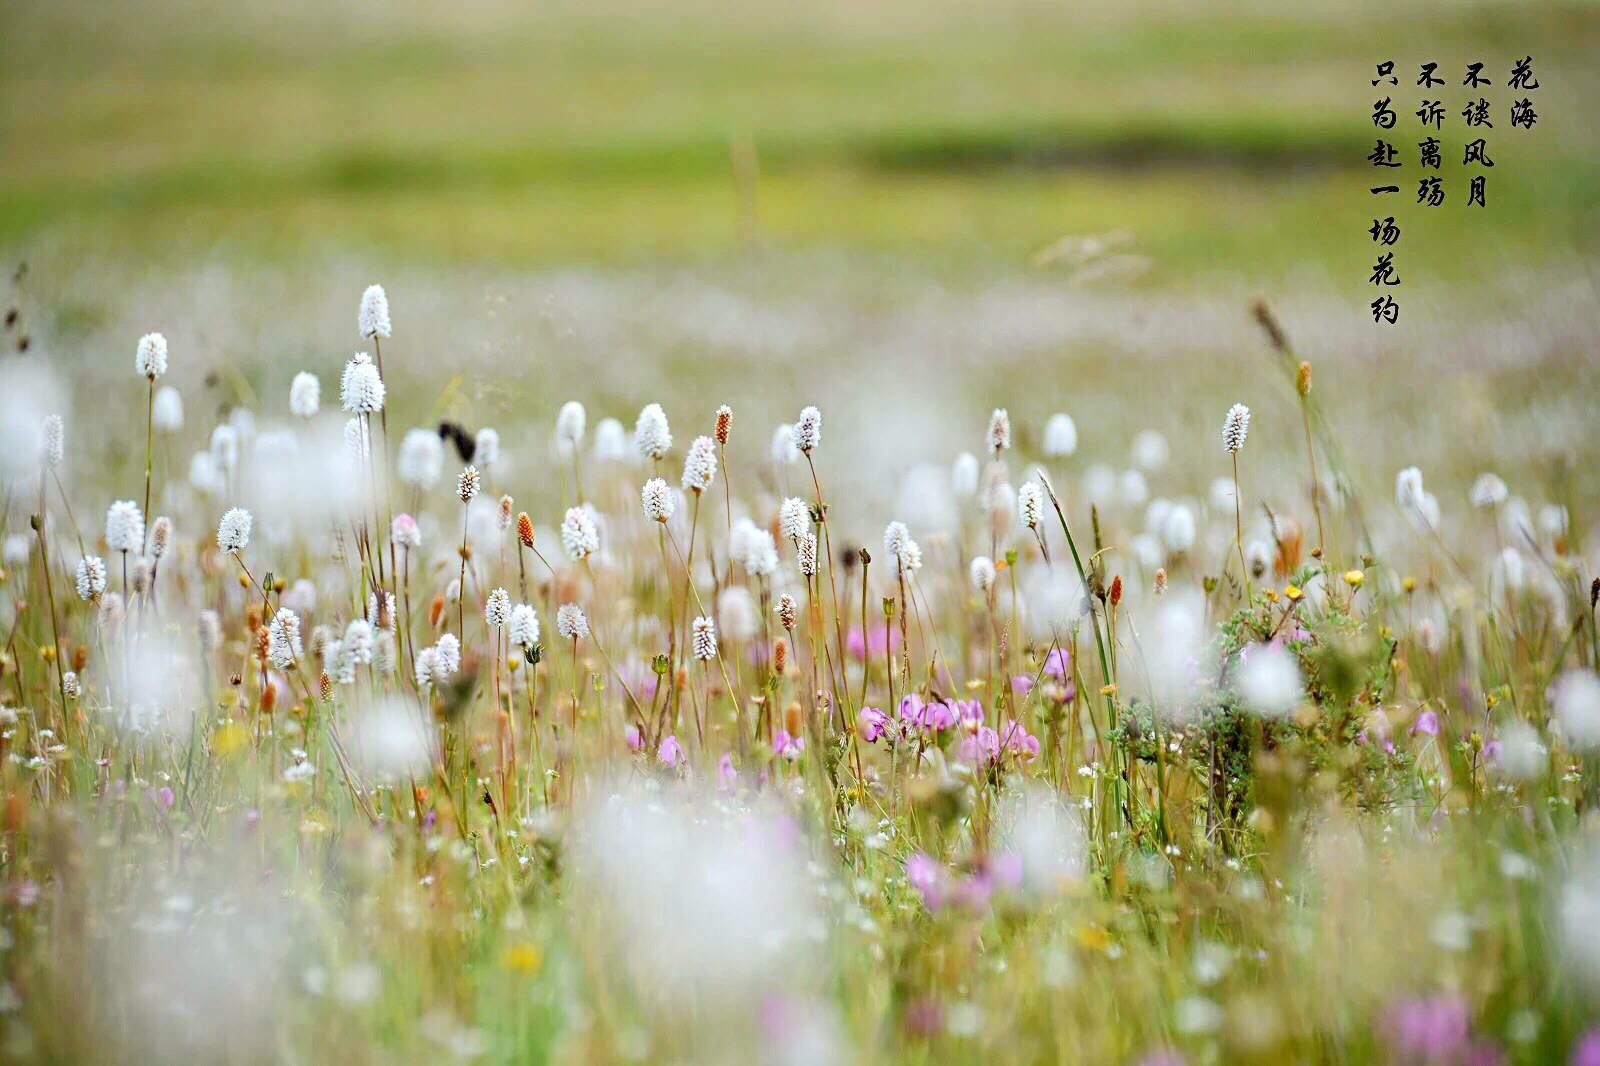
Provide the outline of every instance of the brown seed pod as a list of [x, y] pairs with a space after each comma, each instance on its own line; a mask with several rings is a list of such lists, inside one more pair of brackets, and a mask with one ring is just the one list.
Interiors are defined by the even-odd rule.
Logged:
[[534, 528], [530, 517], [527, 512], [520, 512], [516, 517], [516, 525], [519, 540], [523, 547], [530, 549], [534, 548], [535, 540]]

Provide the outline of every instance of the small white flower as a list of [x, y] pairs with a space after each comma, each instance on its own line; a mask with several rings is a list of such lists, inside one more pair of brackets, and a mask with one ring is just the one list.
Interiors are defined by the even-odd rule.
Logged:
[[815, 534], [807, 530], [797, 538], [797, 556], [799, 568], [803, 576], [811, 577], [816, 575], [818, 567], [818, 553], [817, 539]]
[[1469, 501], [1475, 508], [1486, 509], [1497, 507], [1505, 502], [1508, 496], [1508, 487], [1502, 479], [1492, 472], [1483, 472], [1476, 478], [1469, 493]]
[[485, 603], [485, 619], [488, 625], [495, 627], [504, 627], [508, 621], [511, 608], [508, 592], [504, 588], [496, 587], [488, 596]]
[[461, 661], [460, 641], [455, 634], [445, 633], [440, 636], [435, 646], [437, 653], [439, 667], [445, 676], [452, 676], [460, 671]]
[[457, 495], [463, 504], [470, 504], [472, 500], [476, 498], [481, 488], [481, 475], [475, 466], [468, 465], [459, 473], [457, 481]]
[[675, 502], [670, 489], [664, 479], [658, 477], [647, 480], [641, 490], [641, 498], [644, 515], [650, 521], [665, 523], [671, 519], [675, 510]]
[[84, 556], [77, 565], [75, 577], [77, 594], [83, 601], [93, 601], [103, 594], [107, 585], [107, 571], [104, 563], [98, 556]]
[[110, 551], [142, 552], [145, 531], [144, 518], [138, 505], [130, 500], [120, 500], [113, 503], [108, 510], [105, 525], [105, 538]]
[[297, 615], [291, 610], [284, 608], [277, 611], [268, 627], [268, 659], [278, 670], [287, 669], [304, 654], [301, 639], [301, 624]]
[[1222, 433], [1222, 443], [1227, 452], [1236, 453], [1242, 449], [1247, 438], [1250, 415], [1250, 409], [1242, 403], [1234, 403], [1226, 413]]
[[1017, 496], [1018, 515], [1023, 524], [1030, 529], [1036, 529], [1041, 519], [1043, 508], [1043, 492], [1039, 485], [1032, 480], [1023, 485]]
[[566, 640], [575, 640], [589, 637], [589, 623], [581, 607], [571, 602], [558, 607], [556, 624], [559, 635]]
[[996, 570], [994, 562], [986, 556], [978, 556], [973, 558], [969, 566], [969, 577], [973, 588], [981, 593], [987, 593], [993, 588], [996, 578]]
[[1299, 706], [1303, 693], [1301, 675], [1293, 654], [1278, 644], [1251, 644], [1243, 651], [1234, 676], [1234, 689], [1247, 710], [1266, 718], [1283, 718]]
[[992, 412], [987, 435], [987, 445], [989, 450], [997, 455], [1011, 446], [1011, 425], [1008, 412], [1005, 408], [997, 408]]
[[237, 507], [229, 510], [223, 515], [218, 528], [217, 541], [220, 548], [225, 552], [236, 554], [245, 549], [248, 545], [252, 527], [252, 517], [249, 511]]
[[137, 345], [135, 363], [138, 374], [152, 381], [166, 374], [168, 366], [168, 347], [166, 339], [162, 334], [152, 332], [141, 337]]
[[511, 609], [507, 629], [509, 642], [514, 646], [530, 649], [539, 642], [539, 621], [534, 608], [526, 604], [519, 604]]
[[681, 484], [685, 492], [703, 493], [711, 487], [717, 470], [717, 458], [715, 441], [710, 436], [701, 436], [694, 439], [686, 455]]
[[391, 325], [389, 307], [385, 291], [380, 284], [371, 284], [365, 290], [361, 298], [358, 319], [358, 326], [361, 337], [370, 339], [375, 337], [386, 339], [391, 336]]
[[959, 497], [971, 497], [976, 495], [978, 491], [981, 471], [978, 459], [969, 452], [963, 452], [957, 456], [952, 465], [951, 478], [952, 491]]
[[792, 430], [793, 441], [796, 448], [802, 453], [808, 453], [814, 450], [820, 443], [822, 417], [818, 407], [808, 406], [803, 408]]
[[781, 503], [779, 510], [779, 525], [780, 535], [786, 539], [794, 541], [810, 529], [812, 522], [812, 512], [806, 501], [797, 497], [788, 497]]
[[586, 506], [568, 508], [561, 524], [561, 537], [564, 549], [570, 558], [576, 561], [581, 561], [599, 550], [599, 533], [593, 517]]
[[597, 461], [608, 462], [617, 462], [626, 458], [628, 449], [625, 429], [617, 419], [609, 417], [601, 420], [597, 426], [594, 441], [594, 456]]
[[717, 640], [715, 624], [711, 618], [706, 616], [697, 616], [692, 623], [692, 649], [695, 658], [703, 662], [715, 658], [717, 654]]
[[672, 445], [672, 437], [666, 415], [658, 403], [650, 403], [642, 409], [637, 419], [635, 431], [635, 446], [640, 456], [647, 460], [659, 460], [668, 453]]
[[377, 368], [366, 352], [358, 352], [346, 363], [341, 380], [341, 404], [345, 411], [354, 414], [374, 414], [382, 411], [386, 393], [386, 388]]
[[291, 413], [300, 418], [309, 419], [315, 416], [320, 408], [320, 381], [314, 374], [303, 371], [296, 374], [291, 384], [290, 393], [290, 405]]

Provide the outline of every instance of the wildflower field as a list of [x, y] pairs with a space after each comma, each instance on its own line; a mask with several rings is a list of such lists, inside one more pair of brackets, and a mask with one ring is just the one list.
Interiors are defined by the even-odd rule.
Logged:
[[1010, 0], [980, 17], [956, 2], [808, 10], [485, 5], [206, 11], [180, 0], [103, 11], [23, 1], [0, 17], [14, 44], [0, 70], [0, 250], [5, 266], [0, 398], [0, 1063], [1205, 1063], [1600, 1064], [1600, 549], [1594, 128], [1578, 119], [1600, 22], [1586, 5], [1382, 5], [1408, 54], [1539, 53], [1551, 125], [1506, 150], [1495, 211], [1417, 226], [1402, 323], [1379, 327], [1364, 311], [1366, 80], [1385, 40], [1331, 6], [1291, 14], [1149, 2], [1118, 15]]

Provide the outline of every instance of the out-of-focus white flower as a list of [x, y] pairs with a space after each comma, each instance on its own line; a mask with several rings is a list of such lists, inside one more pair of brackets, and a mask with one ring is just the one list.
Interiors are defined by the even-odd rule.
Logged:
[[951, 473], [951, 487], [954, 494], [959, 497], [970, 497], [976, 495], [979, 485], [981, 471], [978, 459], [970, 453], [962, 452], [953, 462]]
[[598, 422], [594, 439], [594, 456], [597, 461], [606, 462], [618, 462], [624, 460], [628, 454], [626, 432], [621, 422], [617, 419], [608, 417]]
[[799, 461], [800, 453], [794, 442], [793, 425], [788, 423], [782, 423], [775, 428], [771, 440], [769, 453], [771, 461], [780, 465], [785, 465]]
[[1484, 509], [1497, 507], [1507, 500], [1508, 490], [1506, 483], [1491, 471], [1479, 474], [1471, 487], [1469, 499], [1473, 507]]
[[389, 780], [405, 780], [428, 772], [433, 762], [435, 743], [431, 721], [420, 706], [400, 696], [381, 699], [367, 709], [355, 713], [349, 746], [351, 757], [365, 777]]
[[182, 429], [184, 424], [184, 408], [181, 394], [174, 386], [164, 385], [156, 391], [151, 417], [155, 429], [170, 433], [174, 433]]
[[997, 456], [1011, 446], [1011, 425], [1008, 412], [1005, 408], [996, 408], [992, 412], [986, 437], [987, 449]]
[[107, 571], [104, 563], [99, 557], [90, 555], [82, 558], [77, 565], [75, 576], [76, 591], [81, 600], [90, 601], [97, 599], [104, 593], [107, 585]]
[[291, 384], [289, 401], [291, 413], [298, 417], [308, 419], [314, 417], [320, 409], [320, 381], [314, 374], [303, 371], [296, 374]]
[[751, 640], [759, 633], [759, 614], [749, 590], [741, 586], [728, 586], [719, 594], [717, 602], [717, 616], [720, 620], [723, 632], [732, 640], [742, 642]]
[[530, 649], [539, 642], [539, 620], [534, 608], [526, 604], [517, 604], [511, 611], [507, 628], [509, 641], [514, 646]]
[[1250, 644], [1240, 652], [1232, 677], [1234, 690], [1246, 710], [1262, 717], [1275, 719], [1287, 716], [1300, 704], [1303, 694], [1301, 675], [1293, 654], [1277, 643]]
[[1511, 718], [1498, 731], [1498, 739], [1500, 744], [1499, 767], [1512, 779], [1523, 781], [1535, 780], [1549, 770], [1549, 751], [1538, 730], [1532, 725], [1518, 718]]
[[1186, 504], [1178, 503], [1172, 505], [1166, 513], [1159, 532], [1162, 542], [1169, 552], [1176, 553], [1188, 552], [1193, 546], [1196, 538], [1196, 520], [1193, 512]]
[[1047, 421], [1043, 436], [1043, 452], [1048, 457], [1066, 457], [1075, 453], [1078, 443], [1078, 436], [1074, 420], [1066, 413], [1055, 413]]
[[556, 421], [556, 440], [564, 455], [573, 453], [580, 447], [586, 428], [586, 412], [584, 406], [576, 401], [569, 401], [560, 408]]
[[43, 419], [40, 430], [40, 457], [47, 466], [54, 468], [60, 467], [64, 461], [65, 447], [65, 435], [64, 422], [60, 415], [52, 414]]
[[407, 431], [402, 439], [398, 454], [397, 470], [400, 481], [418, 488], [430, 488], [438, 483], [443, 471], [444, 454], [443, 443], [436, 432], [428, 429], [414, 428]]
[[995, 564], [986, 556], [977, 556], [972, 559], [969, 568], [969, 579], [974, 589], [981, 593], [987, 593], [992, 589], [996, 579], [996, 571]]
[[474, 441], [473, 463], [480, 468], [488, 469], [500, 461], [500, 437], [497, 431], [491, 427], [483, 427], [477, 432]]
[[1141, 432], [1135, 437], [1132, 447], [1132, 458], [1136, 466], [1145, 471], [1155, 471], [1161, 469], [1168, 461], [1170, 451], [1166, 437], [1156, 430], [1147, 429]]
[[1031, 784], [1020, 791], [1008, 791], [1000, 803], [996, 819], [1001, 847], [1020, 860], [1022, 892], [1041, 897], [1059, 894], [1082, 881], [1088, 871], [1088, 840], [1081, 816], [1052, 789], [1036, 784]]
[[1554, 684], [1551, 693], [1556, 724], [1567, 744], [1575, 750], [1588, 751], [1600, 748], [1600, 677], [1591, 670], [1573, 668], [1563, 673]]

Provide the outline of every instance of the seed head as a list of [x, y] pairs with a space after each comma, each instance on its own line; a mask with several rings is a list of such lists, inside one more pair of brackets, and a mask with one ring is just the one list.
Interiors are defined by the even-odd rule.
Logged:
[[344, 410], [352, 414], [374, 414], [382, 411], [386, 392], [385, 385], [376, 366], [366, 352], [358, 352], [346, 363], [341, 380], [341, 402]]
[[664, 479], [657, 477], [646, 481], [641, 491], [641, 498], [644, 514], [647, 520], [666, 524], [671, 518], [675, 509], [675, 503], [670, 489]]
[[661, 406], [656, 403], [650, 403], [642, 409], [637, 419], [635, 431], [635, 446], [640, 456], [647, 460], [659, 460], [667, 454], [672, 445], [672, 438], [667, 418]]
[[500, 498], [498, 508], [498, 523], [501, 533], [510, 530], [514, 521], [514, 498], [508, 494]]
[[210, 653], [220, 648], [221, 638], [221, 629], [220, 618], [215, 610], [206, 609], [199, 612], [196, 624], [196, 630], [198, 641], [203, 652]]
[[391, 336], [391, 323], [388, 303], [385, 291], [380, 284], [372, 284], [365, 289], [361, 299], [358, 320], [359, 334], [364, 338], [370, 339], [375, 337], [386, 339]]
[[517, 532], [518, 538], [523, 547], [530, 549], [534, 548], [535, 538], [534, 528], [530, 516], [525, 512], [520, 512], [517, 516]]
[[168, 365], [168, 348], [166, 339], [161, 333], [149, 333], [140, 338], [136, 350], [135, 366], [138, 373], [152, 382], [166, 374]]
[[590, 632], [587, 618], [581, 607], [573, 603], [566, 603], [558, 607], [556, 624], [559, 635], [565, 640], [576, 640], [588, 637]]
[[1504, 503], [1508, 497], [1509, 491], [1505, 482], [1494, 473], [1486, 472], [1479, 475], [1473, 484], [1469, 495], [1470, 501], [1475, 508], [1488, 509], [1497, 507]]
[[121, 500], [113, 503], [106, 514], [105, 537], [109, 549], [113, 551], [142, 552], [145, 530], [144, 519], [138, 504], [130, 500]]
[[698, 495], [710, 488], [714, 480], [717, 469], [716, 445], [711, 437], [702, 436], [695, 438], [686, 454], [681, 484], [684, 491], [692, 491]]
[[103, 560], [96, 556], [85, 556], [78, 563], [75, 576], [77, 593], [81, 600], [91, 602], [97, 599], [104, 593], [107, 583], [107, 571]]
[[1300, 361], [1296, 376], [1296, 390], [1303, 397], [1308, 396], [1312, 387], [1312, 368], [1309, 361]]
[[785, 423], [777, 426], [774, 430], [770, 446], [770, 459], [774, 464], [785, 465], [798, 461], [800, 454], [795, 444], [792, 424]]
[[986, 594], [993, 588], [996, 578], [996, 570], [995, 565], [991, 559], [985, 556], [978, 556], [973, 558], [969, 566], [969, 578], [974, 589], [979, 592]]
[[703, 662], [716, 658], [717, 650], [717, 638], [715, 625], [711, 617], [699, 616], [692, 621], [692, 646], [694, 657]]
[[1226, 413], [1222, 432], [1222, 442], [1226, 452], [1235, 453], [1241, 450], [1247, 437], [1250, 415], [1249, 407], [1241, 403], [1234, 403]]
[[1157, 569], [1154, 576], [1154, 591], [1157, 596], [1164, 594], [1167, 588], [1168, 582], [1167, 570], [1163, 567]]
[[443, 633], [435, 645], [439, 668], [446, 677], [452, 676], [459, 672], [461, 664], [461, 652], [459, 640], [455, 634]]
[[218, 528], [217, 541], [220, 548], [227, 553], [236, 554], [244, 550], [248, 545], [252, 527], [252, 516], [248, 510], [236, 507], [230, 509], [223, 515]]
[[801, 453], [810, 454], [820, 443], [822, 417], [817, 407], [808, 405], [801, 412], [792, 429], [793, 444]]
[[502, 627], [506, 625], [509, 619], [511, 608], [508, 591], [501, 587], [496, 587], [488, 596], [485, 603], [485, 620], [488, 625], [494, 627]]
[[731, 406], [723, 405], [717, 409], [715, 420], [714, 435], [717, 444], [725, 447], [729, 442], [731, 431], [732, 413]]
[[987, 436], [987, 444], [990, 451], [994, 453], [997, 457], [1011, 446], [1012, 440], [1011, 425], [1007, 409], [1001, 408], [995, 408], [991, 415]]
[[781, 624], [786, 631], [793, 631], [797, 622], [797, 605], [792, 595], [785, 593], [778, 598], [776, 612]]
[[594, 518], [586, 506], [570, 507], [566, 512], [561, 525], [561, 535], [563, 547], [570, 559], [580, 561], [597, 552], [599, 547], [599, 534]]
[[402, 439], [397, 458], [397, 473], [401, 481], [414, 487], [424, 489], [433, 487], [442, 476], [444, 456], [443, 440], [434, 432], [428, 429], [414, 428], [407, 431]]
[[457, 492], [459, 498], [464, 504], [468, 504], [479, 494], [481, 479], [479, 472], [475, 466], [468, 465], [458, 474]]

